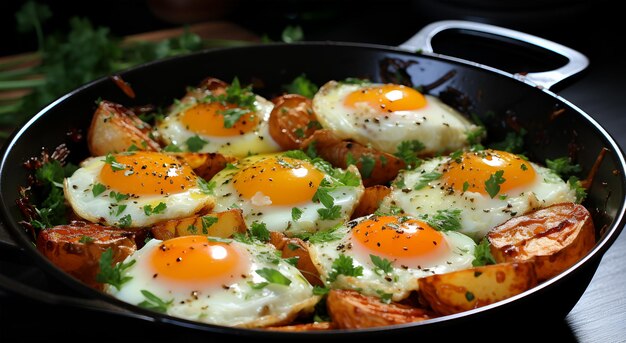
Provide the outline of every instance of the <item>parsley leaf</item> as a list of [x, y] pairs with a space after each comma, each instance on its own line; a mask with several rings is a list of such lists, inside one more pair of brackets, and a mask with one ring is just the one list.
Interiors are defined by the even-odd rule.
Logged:
[[107, 164], [111, 165], [111, 168], [114, 172], [117, 171], [123, 170], [127, 167], [125, 166], [127, 165], [119, 163], [113, 155], [109, 153], [109, 154], [106, 155], [104, 162]]
[[360, 157], [361, 166], [359, 169], [362, 174], [363, 178], [369, 178], [371, 175], [374, 168], [376, 162], [375, 159], [368, 155], [364, 155]]
[[281, 37], [283, 42], [287, 43], [291, 43], [303, 40], [304, 37], [302, 28], [299, 26], [293, 26], [289, 25], [285, 27], [285, 28], [282, 32]]
[[224, 119], [223, 118], [224, 127], [227, 128], [232, 128], [239, 119], [250, 112], [250, 110], [242, 108], [231, 108], [218, 112], [223, 115]]
[[173, 144], [166, 145], [163, 149], [164, 152], [182, 152], [182, 151], [177, 145]]
[[119, 224], [118, 222], [119, 227], [124, 228], [129, 227], [132, 223], [132, 218], [130, 214], [127, 214], [127, 215], [121, 218], [120, 217]]
[[583, 170], [579, 164], [572, 164], [568, 157], [562, 157], [552, 160], [546, 158], [546, 166], [557, 174], [563, 178], [567, 178], [579, 173]]
[[492, 143], [489, 147], [496, 150], [501, 150], [513, 153], [520, 154], [524, 152], [524, 136], [528, 133], [524, 128], [520, 128], [519, 132], [508, 132], [505, 137], [503, 141]]
[[392, 273], [393, 269], [391, 262], [388, 260], [372, 254], [369, 254], [370, 258], [372, 262], [377, 269], [381, 271], [385, 274]]
[[142, 295], [147, 299], [138, 304], [138, 306], [148, 309], [163, 313], [165, 313], [170, 305], [173, 303], [174, 299], [168, 301], [164, 301], [152, 293], [147, 290], [141, 290]]
[[120, 193], [113, 191], [112, 190], [109, 194], [109, 197], [113, 199], [117, 202], [124, 201], [122, 200], [127, 200], [130, 196], [127, 194]]
[[392, 293], [385, 293], [384, 291], [380, 290], [376, 290], [376, 292], [379, 296], [382, 303], [389, 304], [391, 303], [393, 295]]
[[211, 215], [206, 215], [201, 217], [202, 229], [202, 233], [206, 235], [207, 234], [209, 233], [208, 230], [211, 226], [218, 222], [218, 217], [210, 216]]
[[158, 205], [153, 208], [152, 205], [146, 205], [143, 207], [144, 213], [148, 216], [152, 215], [153, 214], [159, 214], [164, 212], [167, 207], [166, 203], [160, 202]]
[[203, 149], [203, 147], [209, 142], [196, 135], [194, 135], [186, 140], [185, 144], [186, 144], [189, 151], [192, 152], [197, 152]]
[[396, 153], [394, 155], [404, 161], [408, 169], [416, 168], [421, 163], [421, 159], [417, 157], [418, 153], [425, 148], [424, 144], [418, 140], [412, 140], [410, 141], [403, 141], [398, 145]]
[[79, 240], [79, 243], [84, 243], [82, 244], [91, 243], [95, 241], [95, 239], [94, 238], [86, 235], [82, 235]]
[[363, 275], [363, 267], [361, 266], [356, 267], [353, 265], [353, 261], [352, 257], [340, 254], [338, 258], [333, 261], [332, 267], [332, 271], [328, 275], [328, 281], [331, 282], [335, 281], [339, 275], [351, 276], [356, 277]]
[[480, 243], [476, 247], [474, 253], [474, 259], [472, 262], [473, 267], [493, 264], [496, 264], [496, 260], [491, 253], [490, 247], [488, 239], [483, 238]]
[[346, 155], [346, 166], [352, 165], [356, 165], [357, 161], [356, 160], [351, 152], [348, 152]]
[[265, 279], [270, 283], [288, 286], [292, 281], [285, 276], [279, 271], [275, 269], [269, 268], [261, 268], [263, 269], [255, 270], [257, 274]]
[[570, 187], [570, 188], [574, 190], [576, 195], [576, 202], [578, 203], [582, 203], [582, 201], [586, 198], [587, 194], [586, 190], [583, 186], [580, 180], [575, 176], [571, 176], [568, 180], [567, 182]]
[[318, 231], [308, 237], [308, 241], [311, 243], [321, 243], [333, 241], [340, 239], [342, 236], [338, 233], [336, 232], [339, 227], [340, 226], [336, 226], [325, 230]]
[[341, 214], [342, 207], [338, 205], [334, 205], [328, 208], [321, 208], [317, 210], [321, 220], [332, 220], [340, 218], [342, 213]]
[[200, 177], [198, 177], [197, 180], [197, 184], [200, 189], [202, 193], [212, 195], [214, 195], [214, 190], [216, 186], [216, 182], [214, 181], [207, 182], [207, 181]]
[[252, 237], [264, 243], [269, 242], [270, 238], [270, 233], [265, 223], [256, 221], [251, 224], [250, 233]]
[[485, 138], [486, 130], [484, 126], [479, 126], [474, 129], [466, 133], [466, 139], [468, 144], [471, 145], [480, 144], [481, 141], [484, 136]]
[[297, 221], [301, 218], [303, 211], [300, 209], [296, 207], [293, 207], [291, 210], [291, 216], [293, 221]]
[[127, 263], [119, 263], [112, 267], [113, 261], [113, 251], [110, 247], [102, 253], [99, 262], [100, 271], [96, 276], [96, 282], [110, 284], [118, 290], [120, 290], [122, 285], [133, 278], [130, 276], [122, 276], [123, 273], [130, 267], [135, 264], [136, 260], [132, 260]]
[[312, 290], [313, 295], [323, 295], [321, 296], [328, 294], [330, 290], [330, 288], [316, 285], [314, 286], [313, 287], [313, 292]]
[[94, 197], [96, 197], [101, 194], [106, 190], [106, 186], [100, 183], [97, 183], [93, 185], [92, 189], [92, 193]]
[[432, 181], [437, 180], [442, 176], [442, 174], [437, 172], [428, 172], [430, 173], [425, 173], [420, 175], [420, 180], [413, 187], [414, 190], [418, 190], [423, 188], [428, 185], [428, 183]]
[[487, 181], [485, 181], [485, 189], [490, 196], [492, 198], [493, 198], [499, 193], [500, 189], [500, 185], [506, 181], [507, 180], [503, 178], [504, 170], [499, 170], [495, 172], [495, 173], [491, 175]]
[[318, 91], [319, 87], [308, 79], [305, 74], [301, 74], [301, 75], [297, 77], [289, 84], [283, 85], [283, 89], [287, 92], [293, 94], [298, 94], [304, 96], [308, 98], [313, 98], [317, 91]]
[[420, 216], [422, 219], [426, 221], [429, 225], [437, 230], [442, 231], [457, 231], [461, 229], [461, 215], [462, 211], [459, 209], [447, 209], [443, 210], [437, 210], [437, 213], [431, 217], [427, 215]]

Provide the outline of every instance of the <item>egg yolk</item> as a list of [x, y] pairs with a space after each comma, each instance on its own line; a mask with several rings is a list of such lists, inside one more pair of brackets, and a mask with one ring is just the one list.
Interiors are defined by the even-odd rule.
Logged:
[[[249, 132], [253, 130], [257, 127], [259, 120], [257, 116], [254, 112], [245, 112], [247, 110], [239, 108], [237, 106], [229, 104], [225, 106], [218, 102], [213, 102], [209, 103], [200, 103], [183, 112], [180, 119], [187, 129], [193, 132], [209, 136], [227, 137], [241, 135]], [[225, 112], [227, 116], [238, 115], [237, 111], [245, 111], [240, 117], [230, 125], [225, 122]]]
[[448, 187], [460, 192], [466, 191], [477, 192], [488, 196], [490, 187], [499, 186], [498, 194], [506, 194], [512, 190], [521, 189], [530, 185], [535, 182], [536, 176], [536, 171], [529, 162], [514, 154], [503, 151], [491, 150], [486, 150], [477, 152], [467, 152], [457, 159], [452, 159], [443, 166], [443, 172], [442, 179]]
[[269, 157], [248, 165], [233, 176], [233, 184], [236, 190], [245, 198], [263, 205], [294, 205], [311, 201], [325, 175], [317, 169], [310, 162], [284, 157]]
[[357, 90], [351, 93], [345, 98], [344, 103], [347, 107], [356, 108], [358, 103], [364, 103], [376, 109], [391, 113], [397, 111], [418, 110], [426, 105], [426, 98], [420, 93], [412, 88], [401, 85], [389, 84], [369, 87]]
[[357, 244], [361, 245], [368, 253], [404, 264], [413, 263], [427, 263], [449, 250], [448, 245], [442, 234], [423, 221], [415, 219], [402, 219], [395, 216], [380, 216], [362, 221], [353, 228], [351, 234]]
[[133, 195], [165, 195], [183, 192], [196, 185], [197, 179], [191, 167], [178, 161], [173, 157], [164, 154], [153, 152], [135, 152], [128, 154], [110, 155], [105, 159], [105, 163], [100, 172], [99, 177], [101, 182], [117, 192]]
[[228, 285], [230, 281], [240, 278], [242, 274], [246, 274], [250, 264], [245, 252], [231, 244], [221, 242], [211, 241], [205, 236], [194, 235], [190, 236], [182, 236], [164, 241], [153, 251], [149, 257], [154, 273], [153, 278], [158, 279], [164, 278], [171, 281], [194, 284], [209, 284], [217, 286]]

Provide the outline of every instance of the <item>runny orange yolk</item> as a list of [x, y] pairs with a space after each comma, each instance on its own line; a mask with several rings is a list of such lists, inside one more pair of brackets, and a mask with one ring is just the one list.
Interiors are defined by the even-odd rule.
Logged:
[[194, 106], [182, 113], [181, 120], [187, 129], [198, 134], [213, 136], [225, 137], [242, 135], [255, 129], [258, 124], [259, 120], [257, 116], [253, 111], [242, 115], [231, 127], [225, 127], [227, 126], [224, 122], [224, 111], [229, 110], [237, 109], [236, 105], [227, 105], [225, 106], [218, 102], [212, 102], [210, 103], [201, 103]]
[[351, 93], [345, 98], [344, 103], [347, 107], [356, 108], [358, 103], [365, 103], [373, 108], [387, 112], [414, 110], [420, 109], [426, 105], [426, 98], [420, 93], [412, 88], [401, 85], [389, 84], [369, 87], [357, 90]]
[[110, 155], [109, 160], [101, 169], [99, 177], [101, 182], [113, 190], [121, 193], [133, 195], [165, 195], [183, 192], [196, 185], [197, 178], [190, 166], [180, 162], [173, 157], [164, 154], [153, 152], [136, 152], [129, 154]]
[[402, 220], [395, 216], [382, 216], [362, 221], [352, 229], [351, 234], [355, 241], [363, 247], [368, 253], [403, 264], [416, 263], [427, 263], [449, 250], [448, 245], [442, 234], [423, 221], [412, 219]]
[[236, 190], [246, 199], [251, 199], [254, 197], [264, 196], [268, 197], [272, 205], [295, 205], [311, 201], [325, 175], [317, 169], [310, 162], [284, 157], [269, 157], [248, 165], [233, 176], [233, 184]]
[[499, 194], [506, 194], [512, 190], [523, 188], [530, 185], [535, 182], [536, 176], [536, 171], [530, 163], [516, 155], [504, 151], [490, 150], [475, 152], [468, 152], [462, 155], [460, 158], [454, 159], [444, 165], [442, 179], [446, 185], [460, 192], [464, 190], [488, 195], [486, 183], [489, 179], [495, 180], [497, 171], [503, 171], [502, 177], [505, 181], [499, 184]]
[[158, 280], [162, 279], [191, 284], [208, 284], [217, 286], [226, 285], [236, 278], [240, 278], [242, 274], [247, 274], [249, 263], [245, 256], [245, 252], [228, 243], [209, 241], [206, 236], [194, 235], [190, 236], [183, 236], [163, 241], [149, 256], [154, 273], [153, 277]]

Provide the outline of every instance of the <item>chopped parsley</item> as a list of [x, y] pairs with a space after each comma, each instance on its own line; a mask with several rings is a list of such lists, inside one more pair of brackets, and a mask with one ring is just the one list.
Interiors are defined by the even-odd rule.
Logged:
[[34, 228], [43, 229], [66, 223], [66, 208], [63, 190], [63, 181], [64, 177], [68, 177], [75, 171], [76, 166], [68, 164], [64, 168], [58, 160], [51, 159], [35, 171], [35, 177], [41, 184], [43, 188], [43, 193], [45, 197], [38, 208], [34, 208], [37, 214], [37, 219], [32, 218], [30, 223]]
[[224, 127], [227, 128], [232, 128], [240, 119], [242, 117], [250, 112], [250, 110], [241, 108], [232, 108], [224, 110], [219, 113], [222, 114], [224, 119], [223, 118]]
[[115, 212], [115, 216], [119, 216], [126, 210], [127, 206], [127, 205], [123, 204], [125, 205], [118, 205], [116, 210]]
[[297, 264], [299, 260], [299, 256], [295, 256], [288, 258], [284, 258], [285, 262], [286, 262], [291, 265], [295, 267]]
[[206, 215], [201, 217], [202, 231], [202, 233], [206, 235], [207, 234], [209, 233], [208, 230], [211, 226], [218, 222], [218, 217], [210, 216], [211, 215]]
[[200, 177], [198, 177], [197, 180], [197, 184], [203, 194], [214, 195], [214, 190], [216, 186], [216, 182], [214, 181], [207, 182], [207, 181]]
[[252, 87], [250, 86], [242, 88], [237, 77], [235, 77], [229, 86], [225, 88], [225, 93], [217, 96], [211, 95], [207, 96], [204, 100], [211, 102], [218, 102], [225, 106], [230, 105], [236, 105], [238, 108], [231, 108], [218, 112], [224, 116], [224, 128], [230, 128], [244, 115], [256, 110], [255, 105], [256, 97], [254, 93], [252, 93]]
[[376, 290], [376, 292], [380, 298], [380, 300], [382, 303], [389, 304], [391, 303], [393, 294], [391, 293], [385, 293], [384, 291], [380, 290]]
[[572, 164], [571, 160], [567, 157], [562, 157], [552, 160], [546, 158], [546, 166], [561, 177], [565, 179], [577, 174], [583, 170], [579, 164]]
[[387, 274], [392, 273], [393, 269], [391, 262], [391, 261], [388, 260], [372, 254], [369, 254], [370, 258], [376, 269], [377, 274], [380, 270], [383, 274]]
[[346, 166], [352, 165], [356, 165], [357, 161], [354, 157], [352, 153], [350, 152], [349, 151], [346, 155]]
[[374, 168], [376, 162], [375, 159], [368, 155], [364, 155], [360, 157], [361, 166], [359, 169], [364, 179], [365, 178], [369, 178], [371, 175]]
[[138, 306], [158, 312], [165, 313], [170, 305], [173, 303], [174, 299], [168, 301], [164, 301], [152, 293], [147, 290], [141, 290], [142, 295], [147, 299], [138, 304]]
[[339, 225], [325, 230], [321, 230], [314, 233], [307, 237], [309, 242], [314, 244], [317, 243], [322, 243], [334, 241], [339, 239], [343, 236], [336, 232], [339, 227]]
[[496, 260], [491, 253], [489, 242], [487, 238], [483, 238], [479, 244], [475, 247], [474, 254], [475, 258], [472, 262], [473, 267], [493, 264], [496, 264]]
[[478, 126], [478, 127], [474, 129], [467, 132], [466, 135], [467, 139], [467, 143], [470, 145], [480, 144], [481, 141], [485, 135], [486, 131], [485, 127], [483, 126]]
[[300, 209], [296, 207], [293, 207], [291, 210], [291, 216], [293, 221], [297, 221], [301, 218], [303, 211]]
[[126, 167], [126, 165], [121, 163], [117, 162], [116, 157], [111, 154], [110, 153], [106, 155], [104, 162], [107, 164], [111, 165], [111, 169], [115, 172], [116, 171], [124, 170]]
[[506, 151], [511, 153], [520, 154], [524, 152], [524, 136], [528, 133], [524, 128], [520, 128], [519, 132], [508, 132], [505, 137], [503, 141], [493, 143], [488, 146], [492, 149]]
[[567, 182], [570, 188], [575, 191], [576, 198], [576, 202], [578, 203], [582, 203], [582, 201], [586, 198], [587, 194], [586, 190], [583, 186], [580, 180], [575, 176], [571, 176], [568, 180]]
[[122, 200], [127, 200], [130, 196], [127, 194], [120, 193], [113, 191], [112, 190], [109, 194], [109, 197], [113, 199], [117, 202], [124, 201]]
[[170, 144], [166, 146], [163, 149], [164, 152], [182, 152], [182, 148], [181, 150], [177, 145], [174, 144]]
[[504, 183], [507, 180], [503, 178], [504, 170], [499, 170], [492, 174], [486, 182], [485, 180], [485, 189], [490, 196], [492, 198], [493, 198], [499, 193], [500, 189], [500, 185]]
[[270, 283], [287, 286], [290, 285], [291, 281], [279, 271], [275, 269], [269, 268], [263, 268], [255, 271], [258, 275], [262, 277]]
[[97, 183], [93, 185], [92, 189], [92, 193], [94, 197], [96, 197], [103, 193], [106, 189], [106, 186], [100, 183]]
[[420, 180], [413, 187], [414, 190], [418, 190], [423, 188], [428, 185], [430, 181], [438, 180], [442, 175], [441, 173], [435, 172], [428, 172], [430, 173], [425, 173], [420, 175]]
[[341, 218], [342, 212], [341, 213], [342, 207], [338, 205], [333, 205], [333, 206], [326, 208], [321, 208], [317, 210], [321, 220], [333, 220]]
[[439, 231], [457, 231], [461, 229], [461, 213], [463, 212], [459, 209], [447, 209], [443, 210], [437, 210], [436, 214], [432, 216], [424, 215], [420, 218], [427, 222], [430, 226]]
[[130, 276], [122, 276], [123, 273], [130, 267], [136, 263], [136, 260], [132, 260], [127, 263], [119, 263], [112, 267], [113, 261], [113, 249], [110, 247], [102, 253], [99, 262], [100, 271], [96, 276], [96, 281], [100, 283], [105, 283], [113, 286], [118, 290], [120, 290], [122, 285], [133, 278]]
[[330, 290], [330, 288], [316, 285], [313, 288], [313, 292], [312, 290], [313, 295], [323, 295], [321, 296], [328, 294]]
[[403, 141], [398, 145], [396, 153], [394, 155], [404, 161], [408, 169], [414, 168], [421, 164], [421, 159], [416, 155], [425, 148], [424, 144], [418, 140], [411, 140], [409, 141]]
[[465, 181], [463, 184], [462, 188], [462, 192], [466, 192], [469, 188], [470, 186], [469, 182]]
[[119, 224], [118, 222], [119, 227], [123, 228], [130, 227], [128, 226], [132, 225], [132, 218], [130, 214], [129, 214], [125, 216], [121, 218], [120, 217]]
[[283, 89], [287, 92], [293, 94], [298, 94], [308, 98], [313, 98], [317, 91], [318, 91], [319, 87], [308, 79], [305, 74], [301, 74], [301, 75], [297, 77], [289, 84], [283, 85]]
[[86, 235], [82, 235], [79, 240], [79, 243], [81, 243], [85, 244], [94, 242], [95, 240], [94, 238]]
[[250, 233], [250, 235], [254, 238], [260, 241], [265, 243], [270, 241], [270, 232], [267, 228], [266, 224], [262, 222], [258, 222], [256, 221], [251, 224]]
[[186, 140], [185, 144], [190, 152], [197, 152], [203, 149], [203, 147], [209, 142], [196, 135], [194, 135]]
[[152, 205], [146, 205], [142, 208], [147, 217], [153, 214], [160, 214], [164, 212], [167, 207], [166, 203], [160, 202], [153, 209]]
[[363, 267], [361, 266], [356, 267], [353, 265], [353, 261], [352, 257], [340, 254], [338, 258], [333, 261], [332, 266], [332, 271], [328, 275], [327, 281], [334, 282], [339, 275], [351, 276], [356, 277], [363, 275]]

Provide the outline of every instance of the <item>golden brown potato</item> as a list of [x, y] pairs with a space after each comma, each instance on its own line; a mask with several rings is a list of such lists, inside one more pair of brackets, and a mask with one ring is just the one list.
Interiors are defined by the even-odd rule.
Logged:
[[226, 167], [227, 163], [232, 163], [236, 161], [236, 157], [227, 156], [217, 153], [202, 153], [184, 152], [182, 153], [172, 153], [173, 156], [186, 163], [193, 169], [196, 174], [206, 180], [210, 180], [214, 175]]
[[425, 320], [433, 317], [427, 310], [395, 303], [386, 304], [382, 302], [380, 298], [371, 296], [366, 296], [352, 290], [331, 290], [328, 295], [327, 302], [327, 308], [330, 316], [335, 327], [341, 329], [354, 329], [401, 324]]
[[315, 322], [313, 323], [296, 324], [292, 325], [282, 326], [267, 327], [268, 330], [282, 331], [295, 332], [312, 331], [329, 330], [334, 329], [333, 323], [329, 322]]
[[505, 263], [478, 267], [425, 277], [418, 280], [420, 298], [439, 314], [444, 315], [454, 314], [490, 304], [511, 297], [527, 290], [538, 284], [532, 261], [514, 263]]
[[162, 222], [155, 225], [151, 228], [151, 232], [154, 237], [160, 240], [165, 240], [176, 237], [190, 235], [203, 235], [215, 237], [227, 238], [231, 237], [234, 233], [245, 233], [247, 229], [242, 213], [241, 209], [233, 209], [222, 212], [210, 213], [203, 215], [196, 215], [180, 219], [175, 219]]
[[380, 185], [376, 185], [369, 187], [365, 188], [363, 195], [354, 211], [353, 211], [351, 219], [357, 218], [368, 215], [373, 214], [379, 207], [381, 202], [392, 190], [388, 187]]
[[525, 215], [513, 218], [491, 230], [487, 236], [491, 245], [491, 252], [497, 262], [534, 260], [539, 282], [544, 281], [560, 273], [578, 261], [588, 252], [592, 249], [595, 243], [595, 228], [590, 214], [584, 206], [573, 203], [561, 203], [544, 208]]
[[83, 222], [75, 221], [67, 225], [62, 225], [40, 231], [36, 244], [38, 250], [54, 264], [66, 272], [90, 286], [98, 289], [102, 289], [102, 284], [96, 282], [96, 275], [100, 272], [99, 264], [100, 258], [103, 252], [111, 247], [113, 254], [113, 264], [117, 263], [122, 261], [136, 250], [136, 246], [133, 233], [114, 228]]
[[134, 145], [138, 150], [153, 151], [159, 151], [160, 147], [157, 142], [150, 138], [148, 134], [151, 129], [150, 125], [140, 120], [134, 113], [123, 106], [109, 101], [101, 101], [93, 116], [92, 121], [87, 136], [88, 148], [92, 156], [101, 156], [111, 153], [122, 152], [127, 150]]
[[301, 144], [301, 148], [305, 150], [312, 144], [315, 144], [315, 148], [318, 155], [336, 167], [345, 168], [350, 164], [355, 164], [358, 168], [361, 174], [364, 186], [368, 187], [376, 185], [385, 185], [396, 177], [400, 169], [405, 168], [405, 163], [394, 155], [376, 150], [355, 142], [342, 140], [337, 137], [329, 130], [323, 129], [314, 132], [312, 136], [307, 139]]
[[310, 257], [307, 244], [299, 238], [290, 238], [279, 232], [270, 232], [270, 243], [274, 245], [281, 253], [282, 258], [298, 257], [298, 261], [296, 266], [301, 272], [304, 277], [313, 285], [323, 286], [319, 273]]
[[312, 104], [311, 100], [303, 96], [296, 94], [286, 94], [273, 99], [274, 107], [269, 118], [269, 132], [273, 139], [285, 150], [289, 150], [298, 149], [303, 140], [311, 136], [320, 127], [312, 108]]

